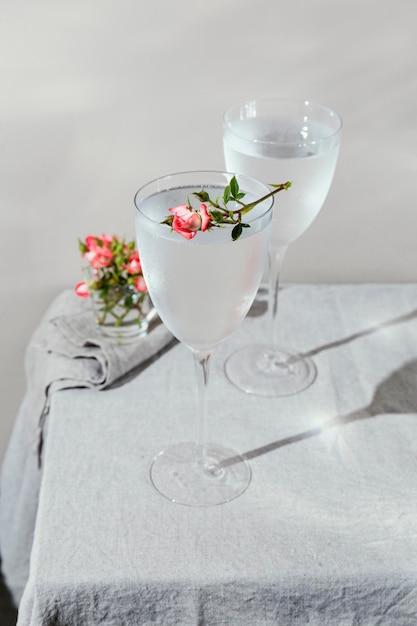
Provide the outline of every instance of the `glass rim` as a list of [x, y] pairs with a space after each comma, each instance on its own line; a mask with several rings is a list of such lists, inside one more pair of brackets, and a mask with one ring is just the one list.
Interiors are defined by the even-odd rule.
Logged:
[[[338, 124], [334, 131], [328, 135], [319, 139], [294, 141], [280, 142], [281, 145], [291, 146], [310, 145], [314, 145], [328, 141], [334, 138], [341, 132], [343, 125], [343, 121], [341, 117], [335, 110], [330, 107], [308, 99], [262, 98], [253, 98], [236, 103], [228, 108], [223, 114], [223, 129], [227, 128], [232, 135], [240, 139], [253, 144], [268, 145], [275, 145], [275, 141], [260, 139], [250, 139], [234, 131], [231, 126], [230, 121], [228, 121], [228, 117], [232, 111], [251, 104], [270, 104], [275, 103], [309, 106], [316, 108], [328, 113], [330, 117], [334, 117], [337, 120]], [[255, 114], [254, 118], [258, 117]]]
[[[148, 187], [150, 187], [161, 181], [172, 179], [182, 176], [193, 175], [202, 175], [206, 174], [223, 176], [232, 178], [233, 176], [237, 177], [239, 184], [241, 179], [254, 183], [264, 190], [265, 195], [272, 191], [266, 184], [255, 178], [244, 174], [229, 172], [221, 170], [186, 170], [184, 171], [176, 172], [157, 177], [149, 181], [140, 187], [136, 192], [134, 196], [134, 202], [136, 211], [140, 213], [145, 219], [155, 224], [164, 225], [158, 220], [154, 219], [142, 211], [138, 205], [137, 199], [140, 193], [144, 191]], [[250, 212], [247, 215], [247, 221], [254, 223], [264, 218], [272, 209], [274, 204], [275, 196], [272, 196], [263, 202], [270, 202], [268, 207], [261, 213], [251, 219]], [[159, 191], [156, 190], [153, 195], [167, 191], [177, 189], [181, 189], [185, 185], [173, 185], [172, 187], [168, 187]], [[166, 207], [168, 212], [170, 207]], [[202, 185], [201, 182], [197, 184]]]

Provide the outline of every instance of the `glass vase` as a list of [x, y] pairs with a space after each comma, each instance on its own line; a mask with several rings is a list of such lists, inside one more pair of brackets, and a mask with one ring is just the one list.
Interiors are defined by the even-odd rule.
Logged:
[[118, 344], [130, 343], [145, 335], [148, 331], [150, 318], [153, 310], [152, 302], [147, 292], [137, 292], [132, 285], [120, 285], [113, 287], [103, 288], [89, 291], [95, 325], [98, 334]]

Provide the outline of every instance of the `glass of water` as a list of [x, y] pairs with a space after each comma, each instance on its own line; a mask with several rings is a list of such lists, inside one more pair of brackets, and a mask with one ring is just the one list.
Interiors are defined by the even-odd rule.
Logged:
[[279, 344], [277, 319], [279, 280], [283, 262], [288, 246], [305, 232], [315, 219], [324, 203], [332, 182], [338, 158], [342, 125], [340, 116], [328, 107], [305, 100], [288, 100], [271, 99], [248, 101], [234, 106], [225, 113], [223, 119], [223, 141], [226, 171], [252, 176], [267, 185], [291, 180], [293, 186], [276, 197], [273, 214], [272, 237], [269, 253], [269, 272], [268, 335], [262, 344], [243, 347], [229, 357], [224, 368], [230, 381], [245, 392], [266, 396], [283, 396], [297, 393], [307, 388], [316, 378], [316, 369], [313, 360], [301, 356], [298, 352]]

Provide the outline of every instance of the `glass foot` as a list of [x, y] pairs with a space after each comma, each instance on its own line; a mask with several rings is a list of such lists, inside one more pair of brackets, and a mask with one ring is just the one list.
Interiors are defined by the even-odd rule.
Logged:
[[200, 447], [193, 443], [181, 443], [167, 449], [156, 456], [151, 466], [150, 475], [152, 483], [161, 494], [173, 502], [196, 507], [205, 507], [217, 505], [233, 500], [243, 493], [247, 488], [251, 479], [251, 470], [249, 465], [236, 451], [214, 444], [208, 444], [207, 451], [204, 461], [200, 458]]
[[254, 345], [245, 347], [233, 353], [227, 360], [225, 364], [225, 373], [230, 382], [247, 393], [262, 396], [279, 397], [296, 394], [308, 388], [315, 380], [317, 373], [316, 367], [313, 361], [287, 349], [281, 348], [273, 353], [267, 345]]

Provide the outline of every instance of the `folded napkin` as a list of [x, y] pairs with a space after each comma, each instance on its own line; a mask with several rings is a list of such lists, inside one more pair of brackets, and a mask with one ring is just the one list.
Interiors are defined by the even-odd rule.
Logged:
[[85, 387], [100, 390], [122, 380], [125, 375], [151, 360], [174, 340], [172, 335], [157, 317], [151, 322], [148, 333], [130, 344], [118, 345], [101, 336], [97, 332], [88, 300], [80, 300], [72, 290], [66, 290], [56, 298], [44, 316], [29, 342], [25, 357], [25, 369], [27, 381], [27, 392], [34, 422], [38, 429], [38, 451], [40, 460], [42, 447], [44, 422], [49, 409], [51, 395], [54, 391], [77, 387]]

